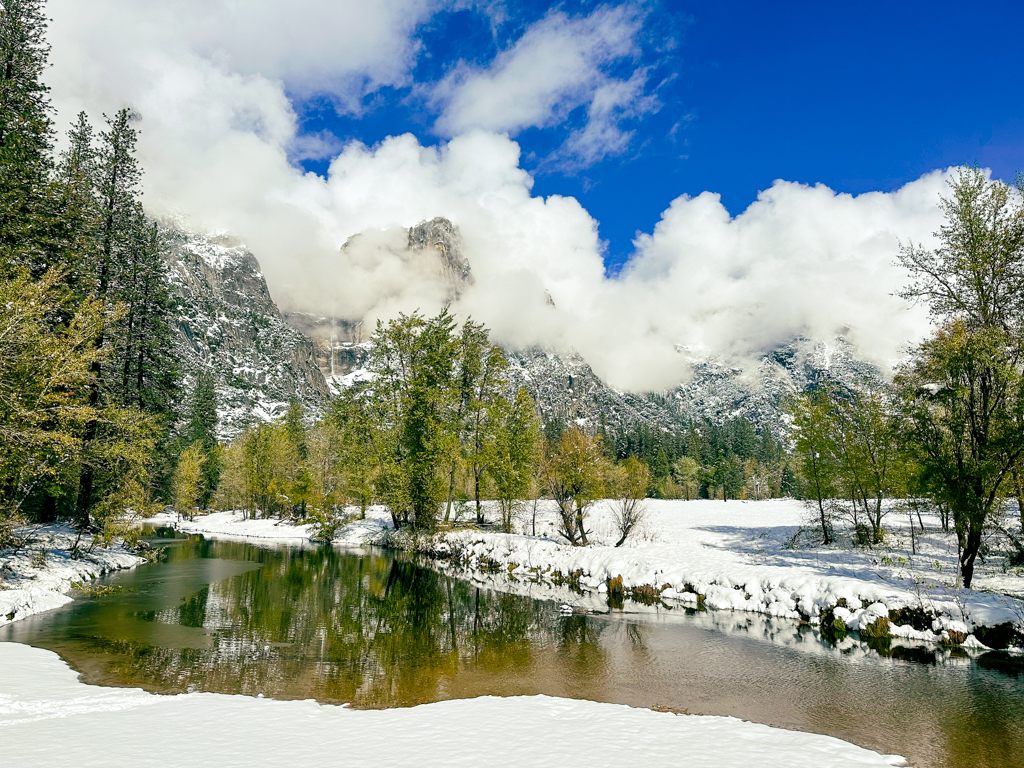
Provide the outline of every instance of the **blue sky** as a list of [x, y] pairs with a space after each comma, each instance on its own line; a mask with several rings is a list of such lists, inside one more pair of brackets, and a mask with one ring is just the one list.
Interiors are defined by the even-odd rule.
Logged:
[[[959, 3], [945, 2], [781, 3], [727, 2], [593, 3], [464, 3], [467, 9], [435, 13], [419, 26], [412, 82], [377, 89], [363, 100], [361, 111], [337, 110], [326, 99], [296, 100], [305, 132], [328, 131], [344, 142], [356, 139], [372, 145], [390, 135], [411, 131], [424, 145], [442, 142], [448, 137], [436, 124], [444, 108], [426, 95], [457, 67], [486, 70], [534, 25], [555, 11], [576, 19], [616, 5], [639, 17], [634, 50], [600, 63], [602, 75], [620, 82], [639, 70], [644, 73], [642, 96], [651, 102], [618, 126], [631, 134], [625, 147], [585, 161], [566, 158], [565, 140], [587, 120], [587, 104], [572, 106], [553, 124], [507, 130], [523, 149], [522, 165], [535, 176], [534, 193], [574, 195], [600, 223], [600, 236], [607, 242], [606, 263], [611, 272], [630, 255], [636, 231], [650, 231], [669, 202], [682, 193], [718, 192], [731, 214], [739, 213], [776, 179], [825, 184], [840, 192], [890, 191], [930, 170], [963, 163], [991, 167], [996, 175], [1011, 180], [1024, 166], [1024, 4], [1012, 2]], [[323, 173], [325, 160], [305, 160], [304, 168]]]

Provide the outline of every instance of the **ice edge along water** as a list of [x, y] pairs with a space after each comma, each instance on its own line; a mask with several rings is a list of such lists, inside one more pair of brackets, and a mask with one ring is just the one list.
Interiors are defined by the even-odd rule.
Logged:
[[[306, 701], [279, 701], [235, 695], [201, 693], [161, 696], [138, 690], [87, 685], [53, 652], [12, 643], [0, 643], [0, 741], [5, 764], [33, 768], [64, 764], [84, 768], [123, 765], [146, 767], [216, 765], [225, 768], [286, 764], [461, 766], [554, 766], [635, 765], [641, 754], [644, 765], [734, 768], [783, 765], [792, 768], [905, 766], [905, 759], [894, 755], [882, 755], [831, 737], [785, 730], [726, 717], [671, 714], [613, 704], [540, 696], [454, 700], [399, 709], [358, 710]], [[160, 734], [173, 735], [173, 742], [161, 743]]]

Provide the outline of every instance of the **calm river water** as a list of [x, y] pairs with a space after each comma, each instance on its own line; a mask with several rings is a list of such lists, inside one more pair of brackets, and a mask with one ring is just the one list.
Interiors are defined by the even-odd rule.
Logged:
[[997, 768], [1024, 765], [1024, 668], [1002, 654], [971, 660], [927, 652], [878, 653], [852, 641], [836, 649], [795, 623], [737, 614], [672, 611], [563, 616], [554, 602], [492, 591], [384, 553], [347, 552], [329, 548], [282, 548], [193, 537], [168, 544], [167, 560], [106, 578], [110, 593], [84, 597], [61, 609], [0, 628], [0, 638], [55, 650], [93, 684], [136, 686], [163, 693], [197, 690], [386, 707], [481, 695], [549, 694], [695, 713], [733, 715], [778, 726], [833, 735], [873, 749], [906, 755], [914, 766]]

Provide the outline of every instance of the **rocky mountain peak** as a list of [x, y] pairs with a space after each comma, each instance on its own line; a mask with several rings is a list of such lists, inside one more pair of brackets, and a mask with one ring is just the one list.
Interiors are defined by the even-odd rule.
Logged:
[[463, 285], [472, 282], [471, 266], [465, 255], [461, 234], [457, 226], [444, 217], [436, 217], [428, 221], [421, 222], [408, 229], [408, 249], [414, 253], [434, 252], [439, 259], [443, 277], [454, 288], [456, 296]]
[[238, 241], [222, 235], [205, 236], [187, 232], [177, 225], [165, 223], [162, 231], [164, 255], [173, 295], [177, 304], [176, 347], [187, 396], [199, 370], [212, 373], [216, 382], [221, 437], [230, 438], [251, 422], [276, 418], [283, 414], [291, 397], [297, 397], [310, 412], [318, 412], [328, 397], [327, 385], [317, 365], [311, 341], [286, 324], [270, 294], [256, 258]]

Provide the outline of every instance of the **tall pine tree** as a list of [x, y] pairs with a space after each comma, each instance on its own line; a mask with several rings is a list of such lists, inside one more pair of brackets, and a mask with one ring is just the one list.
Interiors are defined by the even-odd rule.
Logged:
[[35, 277], [41, 276], [50, 265], [50, 232], [53, 222], [49, 180], [52, 164], [51, 150], [52, 134], [48, 89], [42, 80], [50, 48], [45, 40], [46, 24], [42, 0], [5, 0], [0, 9], [0, 272], [9, 277], [13, 268], [27, 267]]

